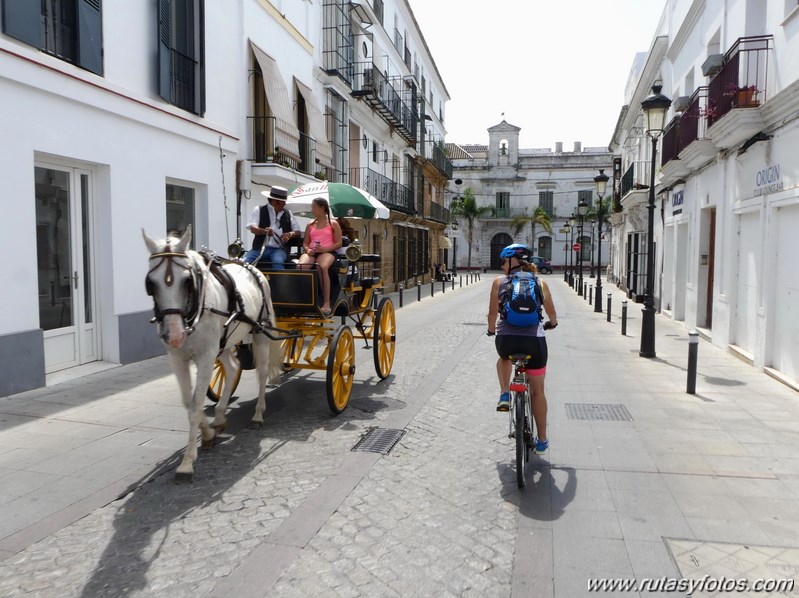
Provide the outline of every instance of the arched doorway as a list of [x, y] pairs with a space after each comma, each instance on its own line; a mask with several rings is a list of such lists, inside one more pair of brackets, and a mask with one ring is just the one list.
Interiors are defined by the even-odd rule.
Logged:
[[490, 256], [490, 269], [495, 270], [501, 270], [502, 259], [498, 256], [503, 248], [513, 243], [513, 240], [511, 236], [505, 233], [498, 233], [491, 239]]

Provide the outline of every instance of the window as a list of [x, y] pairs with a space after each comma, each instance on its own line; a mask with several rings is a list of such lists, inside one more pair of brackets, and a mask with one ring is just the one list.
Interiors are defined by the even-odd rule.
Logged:
[[539, 194], [539, 205], [545, 210], [548, 215], [553, 216], [554, 210], [553, 212], [554, 192], [552, 191], [540, 191]]
[[373, 141], [372, 148], [372, 160], [375, 164], [379, 162], [379, 144], [375, 141]]
[[349, 143], [348, 130], [348, 107], [346, 102], [334, 91], [328, 89], [326, 115], [327, 134], [333, 153], [333, 162], [334, 178], [329, 179], [333, 182], [346, 182], [346, 175], [348, 167], [348, 147]]
[[185, 232], [188, 225], [192, 226], [193, 233], [192, 237], [191, 246], [194, 247], [197, 234], [195, 219], [195, 190], [192, 188], [171, 184], [166, 184], [166, 222], [167, 228], [166, 233], [181, 237]]
[[537, 255], [545, 259], [550, 260], [552, 259], [552, 238], [549, 236], [543, 236], [538, 238], [537, 245]]
[[381, 26], [383, 25], [384, 13], [384, 0], [373, 0], [373, 9], [376, 17]]
[[159, 95], [169, 103], [195, 114], [202, 115], [205, 111], [204, 56], [204, 0], [158, 0], [158, 37]]
[[102, 0], [2, 0], [3, 32], [8, 35], [68, 62], [99, 75], [103, 75], [102, 18]]
[[354, 38], [350, 16], [350, 3], [345, 0], [323, 0], [322, 4], [323, 16], [323, 54], [324, 68], [327, 74], [338, 76], [348, 84], [350, 84], [352, 75], [352, 65], [354, 61]]
[[509, 204], [510, 200], [510, 192], [496, 192], [496, 201], [495, 208], [497, 217], [508, 217], [510, 213], [510, 208]]
[[[578, 205], [583, 199], [590, 208], [593, 204], [594, 190], [582, 190], [578, 192]], [[574, 213], [577, 213], [576, 208]]]

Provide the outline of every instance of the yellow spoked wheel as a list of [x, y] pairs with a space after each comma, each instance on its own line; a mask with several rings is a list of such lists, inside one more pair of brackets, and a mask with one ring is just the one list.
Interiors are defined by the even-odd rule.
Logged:
[[375, 316], [373, 339], [373, 349], [375, 369], [378, 376], [381, 380], [386, 378], [391, 372], [394, 356], [396, 337], [396, 324], [394, 307], [390, 298], [384, 297], [379, 304]]
[[282, 340], [282, 345], [283, 365], [284, 369], [289, 369], [298, 363], [302, 355], [303, 345], [303, 338], [294, 338], [290, 339]]
[[[233, 387], [231, 394], [237, 387], [242, 374], [242, 369], [239, 365], [235, 372], [227, 372], [223, 364], [218, 360], [216, 360], [214, 366], [210, 383], [206, 393], [208, 398], [215, 403], [221, 399], [222, 394], [226, 380], [230, 375], [233, 379]], [[231, 395], [231, 403], [233, 399]]]
[[353, 383], [355, 370], [355, 348], [354, 337], [350, 328], [344, 325], [337, 330], [331, 341], [328, 357], [326, 387], [328, 404], [332, 414], [337, 415], [344, 411], [349, 401]]

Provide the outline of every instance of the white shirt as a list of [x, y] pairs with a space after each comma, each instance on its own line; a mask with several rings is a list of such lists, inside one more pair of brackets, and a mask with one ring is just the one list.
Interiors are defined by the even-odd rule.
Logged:
[[[289, 214], [291, 225], [291, 231], [283, 231], [281, 225], [280, 217], [284, 210], [279, 213], [276, 213], [272, 203], [267, 203], [266, 206], [269, 212], [271, 224], [270, 227], [280, 237], [285, 233], [301, 230], [293, 214], [289, 211], [285, 210]], [[249, 220], [246, 226], [259, 226], [260, 218], [260, 212], [261, 206], [257, 206], [253, 211]], [[281, 245], [277, 240], [274, 235], [267, 235], [267, 246], [279, 248]]]

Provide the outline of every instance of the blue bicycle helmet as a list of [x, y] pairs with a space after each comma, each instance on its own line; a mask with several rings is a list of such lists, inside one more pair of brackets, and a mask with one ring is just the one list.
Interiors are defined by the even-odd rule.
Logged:
[[500, 253], [500, 258], [505, 259], [513, 258], [514, 257], [521, 261], [529, 261], [531, 257], [532, 253], [528, 246], [524, 244], [514, 243], [502, 249]]

